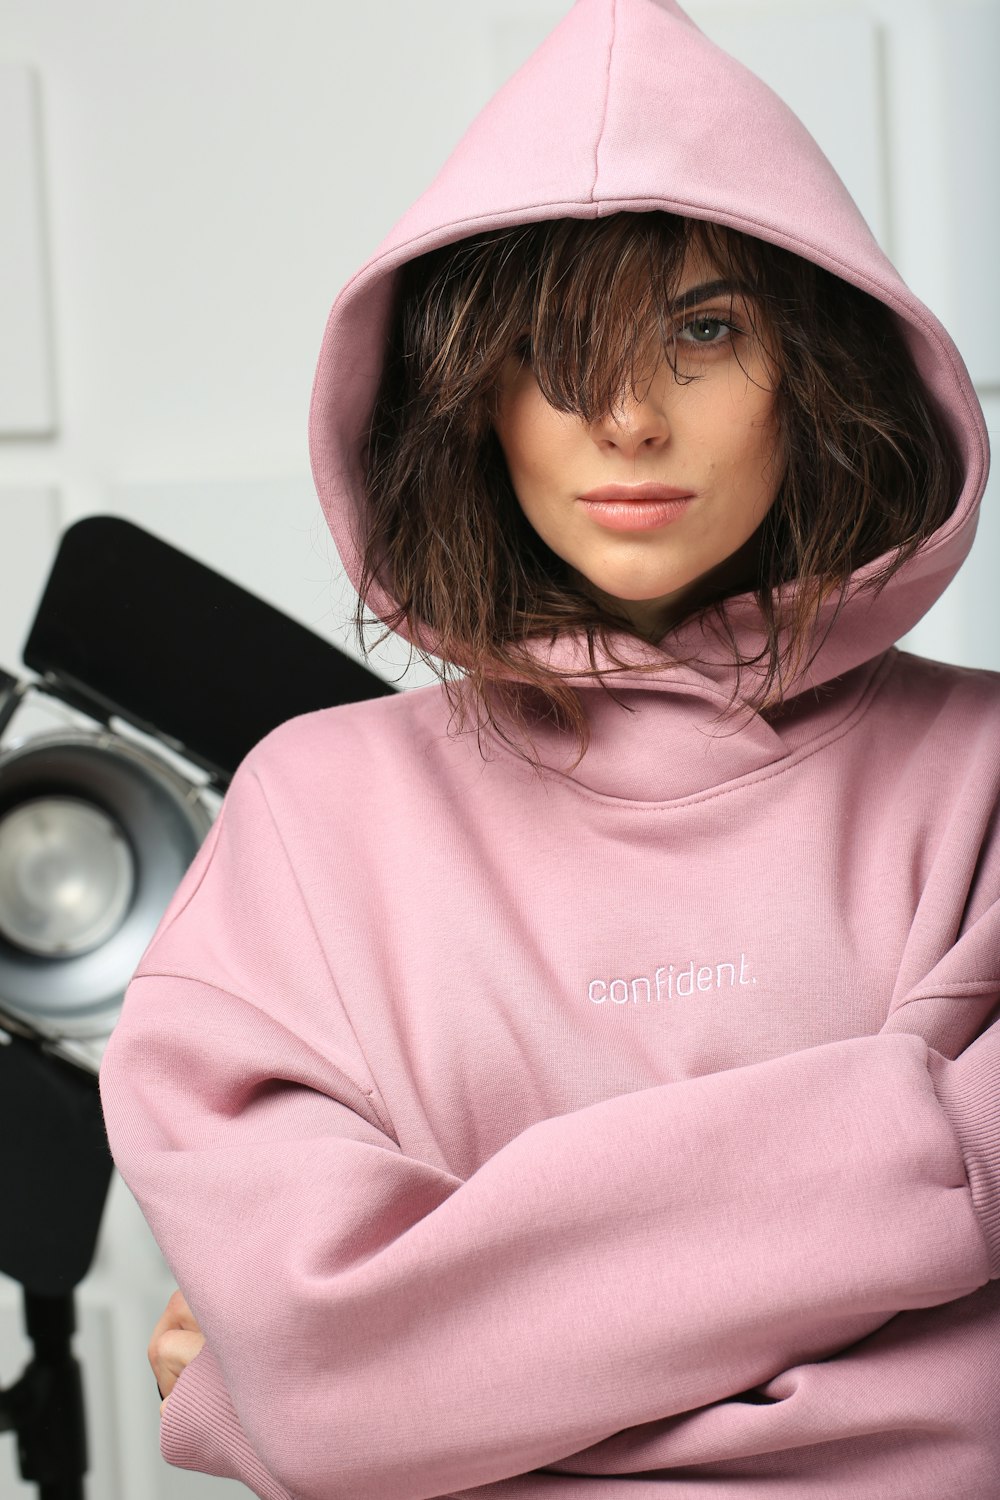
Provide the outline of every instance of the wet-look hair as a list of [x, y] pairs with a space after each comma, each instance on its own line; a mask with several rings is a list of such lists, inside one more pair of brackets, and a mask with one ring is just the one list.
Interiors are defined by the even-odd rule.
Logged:
[[[699, 379], [697, 359], [676, 336], [692, 316], [677, 296], [687, 251], [698, 248], [725, 289], [722, 304], [776, 372], [775, 417], [782, 477], [776, 499], [749, 543], [737, 553], [740, 581], [714, 584], [711, 572], [673, 617], [661, 640], [664, 672], [671, 669], [670, 629], [702, 610], [729, 643], [736, 671], [728, 713], [736, 703], [745, 666], [763, 667], [755, 692], [744, 697], [758, 712], [780, 706], [782, 682], [817, 646], [819, 606], [835, 595], [834, 623], [854, 569], [888, 555], [869, 586], [875, 594], [955, 508], [962, 472], [950, 432], [930, 399], [893, 315], [883, 303], [790, 251], [714, 224], [654, 211], [588, 220], [550, 220], [484, 233], [424, 254], [402, 266], [389, 331], [389, 346], [363, 456], [368, 526], [355, 624], [365, 645], [366, 594], [376, 580], [398, 607], [383, 622], [412, 636], [428, 625], [442, 662], [421, 653], [441, 678], [461, 727], [486, 725], [531, 758], [530, 723], [539, 713], [576, 734], [581, 756], [588, 742], [586, 719], [576, 689], [529, 649], [566, 631], [585, 633], [592, 670], [606, 688], [625, 667], [613, 636], [639, 633], [625, 616], [592, 598], [528, 523], [517, 500], [494, 427], [507, 360], [529, 360], [542, 394], [553, 407], [592, 423], [614, 412], [626, 388], [636, 393], [657, 342], [679, 382]], [[719, 606], [724, 598], [752, 590], [759, 605], [766, 642], [758, 655], [744, 656]], [[793, 599], [778, 600], [775, 589], [797, 579]], [[717, 294], [705, 318], [723, 319]], [[595, 644], [606, 658], [598, 669]]]

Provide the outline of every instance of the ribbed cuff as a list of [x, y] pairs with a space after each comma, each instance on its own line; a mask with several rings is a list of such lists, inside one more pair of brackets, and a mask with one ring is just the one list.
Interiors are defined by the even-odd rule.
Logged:
[[981, 1035], [954, 1061], [933, 1050], [929, 1050], [928, 1065], [939, 1102], [957, 1136], [964, 1160], [974, 1206], [987, 1243], [990, 1280], [1000, 1278], [1000, 1025], [999, 1021]]
[[268, 1472], [247, 1440], [226, 1389], [221, 1368], [206, 1344], [191, 1363], [185, 1367], [164, 1406], [160, 1430], [160, 1452], [166, 1462], [174, 1466], [240, 1481], [263, 1500], [292, 1500], [291, 1493]]

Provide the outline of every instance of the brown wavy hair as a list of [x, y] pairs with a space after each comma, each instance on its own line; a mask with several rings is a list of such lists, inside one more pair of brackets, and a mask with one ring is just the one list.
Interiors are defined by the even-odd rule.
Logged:
[[[556, 409], [593, 421], [612, 412], [656, 335], [679, 381], [698, 377], [679, 368], [671, 311], [688, 247], [695, 247], [750, 300], [751, 328], [777, 372], [776, 407], [785, 471], [775, 502], [738, 560], [746, 567], [738, 588], [706, 575], [670, 628], [701, 611], [716, 621], [731, 645], [737, 678], [726, 714], [737, 701], [742, 667], [766, 664], [749, 707], [759, 710], [780, 704], [782, 679], [797, 667], [813, 641], [821, 604], [836, 595], [835, 621], [855, 569], [888, 555], [869, 587], [876, 593], [954, 509], [962, 473], [952, 438], [920, 378], [893, 314], [883, 303], [790, 251], [714, 224], [651, 210], [591, 220], [548, 220], [480, 234], [422, 255], [401, 267], [383, 371], [365, 448], [364, 469], [369, 524], [355, 623], [364, 650], [367, 592], [376, 581], [397, 606], [383, 621], [389, 629], [431, 627], [441, 662], [416, 647], [445, 685], [455, 720], [490, 728], [530, 757], [530, 720], [539, 712], [576, 733], [581, 757], [589, 735], [577, 690], [533, 655], [529, 643], [568, 631], [585, 633], [592, 673], [602, 681], [628, 665], [615, 650], [614, 634], [639, 634], [627, 618], [589, 596], [523, 517], [493, 425], [505, 361], [529, 356], [541, 392]], [[725, 598], [753, 590], [767, 639], [759, 655], [744, 658], [720, 607]], [[798, 579], [794, 600], [778, 602], [776, 587]], [[596, 666], [597, 642], [613, 667]], [[680, 659], [664, 655], [663, 671]]]

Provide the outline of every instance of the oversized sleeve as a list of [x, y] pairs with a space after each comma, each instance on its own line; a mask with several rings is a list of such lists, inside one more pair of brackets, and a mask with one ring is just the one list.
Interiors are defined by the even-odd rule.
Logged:
[[164, 1413], [163, 1453], [175, 1463], [237, 1477], [267, 1500], [421, 1500], [490, 1483], [554, 1463], [629, 1428], [749, 1390], [797, 1361], [827, 1357], [880, 1327], [899, 1312], [963, 1298], [1000, 1273], [1000, 1124], [994, 1102], [1000, 1075], [1000, 1033], [994, 1026], [953, 1062], [908, 1031], [842, 1040], [740, 1068], [637, 1091], [532, 1124], [464, 1180], [401, 1149], [291, 870], [250, 754], [132, 982], [100, 1072], [102, 1099], [112, 1153], [206, 1336], [206, 1347], [182, 1375]]

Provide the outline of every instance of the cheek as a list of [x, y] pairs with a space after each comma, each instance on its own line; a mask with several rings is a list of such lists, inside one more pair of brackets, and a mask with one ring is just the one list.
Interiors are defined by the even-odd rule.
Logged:
[[757, 434], [756, 448], [761, 465], [761, 470], [772, 499], [783, 479], [787, 466], [787, 444], [777, 409], [776, 401], [772, 400], [761, 414], [756, 430]]
[[503, 405], [496, 429], [512, 480], [522, 502], [542, 499], [564, 469], [572, 421], [546, 403], [533, 378], [529, 378], [514, 387]]
[[743, 409], [735, 411], [730, 431], [732, 435], [731, 453], [734, 466], [746, 471], [749, 476], [763, 481], [766, 487], [777, 486], [783, 472], [781, 432], [773, 396], [765, 399], [754, 393], [757, 399], [745, 403]]
[[538, 420], [530, 390], [523, 379], [518, 379], [510, 385], [502, 401], [495, 429], [512, 474], [523, 469], [530, 460], [537, 445], [534, 435]]

